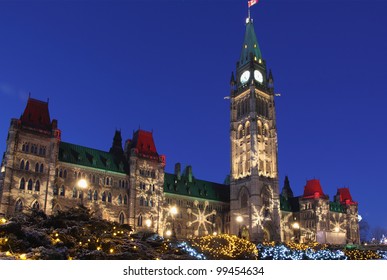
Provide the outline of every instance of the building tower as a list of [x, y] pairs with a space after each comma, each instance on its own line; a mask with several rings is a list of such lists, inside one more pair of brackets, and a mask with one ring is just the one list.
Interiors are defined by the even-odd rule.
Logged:
[[48, 214], [52, 214], [52, 188], [55, 176], [55, 168], [61, 136], [61, 132], [58, 128], [57, 120], [54, 119], [51, 121], [47, 102], [29, 98], [25, 110], [19, 119], [12, 119], [11, 121], [6, 144], [6, 150], [3, 157], [2, 170], [3, 184], [0, 205], [0, 215], [12, 216], [26, 209], [32, 209], [41, 210]]
[[231, 234], [240, 234], [245, 238], [258, 241], [269, 240], [280, 240], [279, 192], [278, 181], [277, 148], [277, 137], [273, 81], [272, 71], [267, 71], [266, 64], [262, 57], [254, 29], [253, 21], [249, 16], [246, 20], [246, 28], [244, 40], [240, 57], [236, 64], [236, 75], [232, 74], [230, 83], [231, 87], [231, 113], [230, 130], [231, 152], [230, 208]]

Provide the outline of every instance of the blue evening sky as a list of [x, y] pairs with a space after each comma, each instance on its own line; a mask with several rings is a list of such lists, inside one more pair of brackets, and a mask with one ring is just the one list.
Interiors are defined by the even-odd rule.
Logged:
[[[110, 148], [115, 129], [121, 129], [124, 139], [131, 138], [134, 129], [153, 130], [158, 152], [167, 156], [167, 172], [172, 172], [175, 162], [193, 166], [194, 175], [201, 179], [222, 182], [230, 170], [229, 117], [229, 101], [223, 98], [229, 94], [229, 81], [242, 47], [247, 11], [247, 0], [205, 1], [186, 0], [120, 1], [0, 1], [0, 154], [4, 152], [9, 121], [23, 112], [30, 91], [33, 98], [45, 100], [49, 99], [51, 118], [58, 119], [63, 141], [105, 150]], [[315, 178], [320, 179], [323, 189], [332, 199], [338, 187], [349, 187], [354, 199], [359, 202], [359, 212], [371, 225], [387, 227], [387, 219], [383, 211], [387, 198], [386, 128], [387, 78], [387, 1], [306, 0], [300, 1], [261, 0], [252, 10], [255, 28], [263, 56], [274, 75], [276, 92], [282, 95], [276, 98], [280, 183], [282, 189], [284, 176], [288, 175], [295, 195], [301, 195], [307, 179]]]

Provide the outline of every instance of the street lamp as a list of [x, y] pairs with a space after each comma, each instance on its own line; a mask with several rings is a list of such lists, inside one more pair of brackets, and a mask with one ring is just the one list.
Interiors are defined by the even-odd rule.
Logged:
[[81, 196], [81, 204], [83, 207], [83, 190], [87, 188], [88, 186], [88, 184], [86, 180], [84, 179], [80, 179], [79, 181], [78, 179], [77, 186], [81, 193], [80, 192]]
[[296, 236], [299, 244], [300, 242], [300, 224], [297, 222], [296, 222], [292, 224], [293, 229], [296, 231], [297, 231], [297, 235]]
[[149, 219], [146, 219], [145, 223], [148, 229], [149, 229], [152, 223], [153, 222]]
[[176, 238], [176, 235], [174, 221], [174, 216], [177, 214], [178, 210], [176, 206], [172, 206], [169, 211], [172, 217], [172, 237], [175, 238]]
[[238, 237], [241, 238], [241, 224], [243, 221], [243, 217], [240, 215], [236, 217], [236, 220], [239, 226]]

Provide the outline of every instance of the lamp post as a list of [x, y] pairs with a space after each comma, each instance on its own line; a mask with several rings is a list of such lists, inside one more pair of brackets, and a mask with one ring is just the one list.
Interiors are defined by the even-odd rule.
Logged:
[[177, 214], [178, 210], [176, 206], [172, 206], [169, 211], [172, 217], [172, 237], [175, 238], [176, 238], [175, 226], [174, 221], [174, 216]]
[[236, 217], [236, 220], [239, 226], [238, 235], [239, 238], [241, 238], [241, 224], [243, 221], [243, 217], [240, 215]]
[[88, 186], [88, 184], [86, 180], [84, 179], [80, 179], [79, 181], [78, 179], [77, 186], [81, 193], [80, 193], [81, 195], [80, 200], [81, 198], [81, 203], [80, 203], [83, 207], [83, 190], [87, 188]]
[[299, 244], [300, 242], [300, 226], [298, 222], [296, 222], [292, 224], [293, 229], [297, 232], [296, 239], [296, 241], [297, 239]]

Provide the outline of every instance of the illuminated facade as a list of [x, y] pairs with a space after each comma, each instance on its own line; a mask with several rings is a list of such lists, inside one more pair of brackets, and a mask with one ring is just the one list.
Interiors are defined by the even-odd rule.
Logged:
[[[102, 151], [62, 141], [58, 122], [50, 118], [48, 103], [30, 98], [21, 117], [11, 121], [0, 173], [0, 215], [12, 216], [20, 212], [35, 208], [50, 214], [81, 204], [90, 209], [97, 217], [132, 226], [133, 231], [152, 230], [162, 235], [183, 238], [221, 233], [235, 234], [254, 241], [287, 241], [294, 240], [304, 242], [313, 241], [332, 243], [360, 242], [357, 217], [357, 203], [353, 201], [347, 188], [339, 189], [333, 202], [324, 194], [318, 180], [311, 180], [307, 182], [302, 196], [294, 197], [287, 177], [281, 193], [278, 184], [277, 139], [273, 77], [261, 55], [252, 20], [248, 18], [246, 22], [246, 31], [241, 53], [236, 69], [236, 74], [231, 76], [230, 111], [231, 173], [227, 182], [220, 184], [194, 178], [191, 165], [183, 168], [177, 163], [173, 174], [165, 172], [165, 156], [158, 154], [152, 132], [137, 130], [131, 138], [123, 143], [120, 131], [116, 131], [109, 151]], [[78, 184], [81, 179], [87, 180], [85, 186]]]

